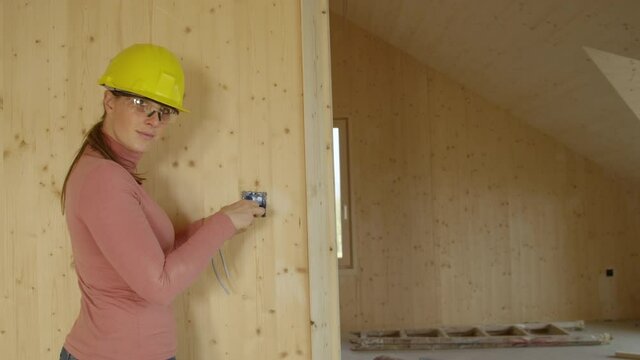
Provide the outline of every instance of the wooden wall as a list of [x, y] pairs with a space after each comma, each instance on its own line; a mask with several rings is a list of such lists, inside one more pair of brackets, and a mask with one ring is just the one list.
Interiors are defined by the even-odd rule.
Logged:
[[[168, 47], [182, 58], [187, 77], [186, 106], [192, 113], [182, 115], [140, 165], [149, 180], [144, 185], [178, 225], [202, 217], [239, 198], [240, 190], [260, 190], [269, 192], [268, 216], [226, 244], [224, 248], [230, 267], [232, 295], [226, 296], [209, 269], [175, 304], [179, 328], [179, 359], [311, 358], [309, 266], [305, 166], [301, 13], [305, 6], [301, 1], [226, 0], [177, 2], [173, 1], [16, 1], [1, 1], [2, 34], [0, 106], [1, 172], [0, 346], [4, 357], [19, 359], [55, 358], [79, 310], [79, 297], [68, 235], [59, 204], [60, 186], [85, 131], [100, 117], [102, 89], [95, 84], [111, 57], [124, 47], [137, 42], [151, 42]], [[316, 27], [328, 31], [327, 8], [311, 10]], [[315, 112], [314, 121], [330, 121], [330, 111]], [[313, 319], [326, 330], [335, 331], [322, 317]], [[325, 281], [324, 296], [331, 298], [330, 282]], [[317, 75], [320, 85], [330, 75], [328, 71]], [[320, 40], [315, 50], [323, 56], [323, 44]], [[333, 350], [325, 343], [323, 349], [314, 355]], [[322, 14], [327, 25], [322, 28]]]
[[[342, 330], [427, 326], [431, 324], [458, 324], [587, 319], [615, 319], [639, 317], [640, 277], [640, 192], [637, 185], [623, 181], [531, 127], [458, 84], [332, 13], [331, 27], [334, 117], [348, 117], [352, 208], [351, 213], [356, 268], [340, 272], [341, 321]], [[605, 277], [606, 268], [614, 268], [614, 277]]]
[[333, 187], [334, 182], [332, 136], [333, 131], [330, 41], [329, 0], [302, 0], [302, 27], [304, 95], [304, 132], [306, 168], [309, 272], [311, 344], [311, 358], [320, 360], [329, 359], [339, 360], [341, 355], [339, 300], [338, 260], [336, 254], [336, 226], [334, 202], [335, 195]]

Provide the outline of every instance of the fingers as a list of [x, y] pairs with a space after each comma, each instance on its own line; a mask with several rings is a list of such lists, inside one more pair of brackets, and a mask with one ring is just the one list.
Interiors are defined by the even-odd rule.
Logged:
[[228, 216], [229, 216], [237, 230], [243, 230], [250, 226], [254, 222], [254, 218], [265, 214], [266, 210], [263, 208], [259, 207], [258, 202], [247, 200], [241, 200], [226, 206], [220, 210]]
[[242, 200], [239, 202], [242, 202], [244, 206], [247, 206], [251, 212], [254, 217], [257, 216], [261, 216], [265, 214], [267, 210], [261, 207], [260, 207], [258, 202], [257, 201], [247, 200]]
[[265, 209], [261, 207], [256, 207], [258, 208], [252, 208], [253, 214], [254, 217], [261, 216], [263, 216], [266, 212], [266, 210]]

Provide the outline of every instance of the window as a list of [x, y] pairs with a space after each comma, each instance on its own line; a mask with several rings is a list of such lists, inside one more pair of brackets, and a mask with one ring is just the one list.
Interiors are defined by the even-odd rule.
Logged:
[[353, 264], [350, 223], [349, 182], [347, 119], [342, 118], [334, 119], [333, 136], [334, 181], [335, 195], [336, 226], [337, 252], [340, 268], [352, 268]]

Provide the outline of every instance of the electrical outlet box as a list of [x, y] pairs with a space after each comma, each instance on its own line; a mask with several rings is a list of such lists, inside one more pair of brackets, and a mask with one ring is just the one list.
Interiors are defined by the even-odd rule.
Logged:
[[609, 277], [613, 277], [614, 275], [614, 270], [610, 268], [608, 269], [606, 269], [606, 276]]

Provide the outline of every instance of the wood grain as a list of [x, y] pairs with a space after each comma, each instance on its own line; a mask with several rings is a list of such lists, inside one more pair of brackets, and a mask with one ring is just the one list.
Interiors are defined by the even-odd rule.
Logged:
[[[223, 246], [231, 275], [232, 295], [226, 296], [208, 270], [174, 303], [179, 331], [178, 358], [190, 359], [311, 358], [310, 301], [303, 98], [317, 95], [303, 94], [301, 8], [299, 1], [192, 1], [188, 3], [160, 0], [139, 2], [66, 0], [54, 2], [38, 1], [2, 1], [0, 5], [3, 32], [0, 86], [1, 191], [0, 346], [8, 358], [42, 359], [56, 357], [79, 309], [79, 295], [65, 222], [58, 203], [63, 179], [85, 131], [100, 117], [102, 89], [95, 84], [111, 57], [124, 47], [135, 42], [152, 42], [169, 48], [181, 58], [186, 72], [186, 108], [191, 109], [169, 128], [139, 166], [148, 179], [145, 187], [179, 227], [240, 198], [240, 190], [268, 191], [270, 203], [268, 216]], [[336, 295], [335, 290], [325, 287], [325, 299]], [[321, 351], [336, 351], [328, 346]]]
[[[332, 12], [332, 61], [334, 92], [334, 116], [348, 118], [350, 133], [352, 221], [355, 270], [340, 272], [341, 319], [343, 331], [388, 328], [413, 328], [433, 324], [487, 323], [634, 318], [640, 314], [633, 302], [639, 298], [640, 286], [630, 277], [640, 275], [640, 246], [635, 240], [640, 234], [637, 218], [640, 214], [640, 193], [637, 186], [588, 160], [465, 87], [379, 39]], [[606, 268], [615, 268], [615, 277], [605, 277]]]

